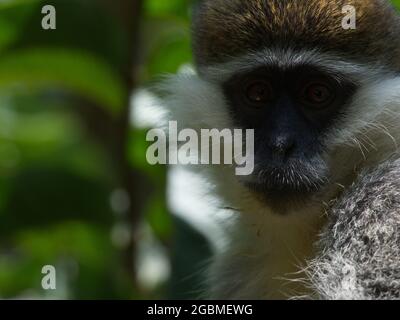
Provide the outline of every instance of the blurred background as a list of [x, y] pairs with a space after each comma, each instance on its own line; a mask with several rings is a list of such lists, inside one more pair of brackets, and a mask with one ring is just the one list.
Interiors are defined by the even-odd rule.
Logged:
[[[159, 115], [156, 98], [148, 89], [164, 75], [188, 68], [191, 61], [190, 38], [190, 0], [0, 0], [0, 298], [115, 299], [187, 299], [197, 297], [201, 291], [204, 267], [217, 244], [220, 230], [209, 217], [217, 204], [204, 191], [201, 180], [180, 169], [148, 165], [145, 156], [147, 145], [145, 135]], [[44, 265], [53, 265], [56, 269], [56, 290], [44, 290], [41, 285]], [[43, 5], [53, 5], [56, 10], [56, 30], [43, 30]]]
[[[151, 107], [153, 96], [145, 89], [157, 81], [160, 75], [175, 72], [191, 61], [189, 29], [190, 0], [0, 0], [0, 298], [121, 299], [188, 298], [197, 296], [204, 262], [211, 253], [210, 245], [197, 227], [182, 215], [171, 213], [180, 203], [179, 197], [167, 194], [167, 186], [171, 180], [166, 167], [148, 165], [145, 158], [147, 145], [145, 135], [156, 113]], [[41, 285], [43, 265], [53, 265], [56, 269], [56, 290], [43, 290]], [[53, 5], [56, 10], [56, 30], [42, 30], [43, 5]], [[179, 177], [178, 182], [172, 189], [179, 190]]]

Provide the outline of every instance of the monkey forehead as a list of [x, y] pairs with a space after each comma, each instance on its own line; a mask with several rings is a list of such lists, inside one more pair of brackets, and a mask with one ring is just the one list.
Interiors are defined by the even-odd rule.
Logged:
[[340, 81], [352, 82], [356, 85], [364, 85], [385, 79], [398, 76], [398, 73], [384, 65], [372, 65], [352, 60], [347, 59], [340, 54], [326, 53], [320, 51], [316, 49], [310, 50], [305, 49], [277, 48], [270, 48], [248, 53], [238, 57], [232, 58], [226, 62], [212, 64], [204, 66], [198, 69], [199, 74], [206, 79], [215, 83], [224, 83], [234, 76], [240, 74], [246, 74], [261, 68], [274, 69], [278, 69], [282, 71], [295, 70], [298, 68], [307, 67], [330, 75]]
[[[395, 70], [400, 70], [400, 18], [393, 7], [389, 4], [389, 0], [203, 0], [197, 7], [194, 14], [193, 23], [193, 43], [195, 60], [198, 67], [225, 62], [249, 52], [272, 47], [313, 49], [317, 48], [321, 51], [339, 53], [353, 59], [386, 65]], [[346, 15], [342, 9], [348, 5], [354, 6], [356, 15], [356, 29], [343, 29], [342, 22]]]

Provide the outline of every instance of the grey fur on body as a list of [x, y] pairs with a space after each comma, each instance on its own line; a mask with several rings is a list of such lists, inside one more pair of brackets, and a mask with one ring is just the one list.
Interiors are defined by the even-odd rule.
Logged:
[[322, 235], [320, 245], [322, 252], [312, 263], [309, 270], [314, 289], [320, 299], [400, 299], [400, 160], [391, 159], [386, 161], [375, 169], [360, 176], [359, 180], [352, 185], [337, 202], [330, 213], [330, 223]]

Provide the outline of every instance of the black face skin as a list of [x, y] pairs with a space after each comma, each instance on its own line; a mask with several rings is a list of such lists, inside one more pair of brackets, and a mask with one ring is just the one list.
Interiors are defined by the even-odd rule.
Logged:
[[237, 126], [248, 129], [255, 129], [255, 172], [243, 182], [254, 191], [275, 204], [295, 199], [304, 199], [321, 189], [329, 178], [329, 171], [323, 159], [324, 151], [324, 137], [330, 128], [339, 120], [356, 89], [356, 85], [339, 77], [334, 78], [328, 74], [316, 68], [308, 66], [299, 66], [283, 70], [278, 68], [262, 67], [247, 73], [236, 75], [224, 84], [224, 92], [230, 104], [232, 114]]

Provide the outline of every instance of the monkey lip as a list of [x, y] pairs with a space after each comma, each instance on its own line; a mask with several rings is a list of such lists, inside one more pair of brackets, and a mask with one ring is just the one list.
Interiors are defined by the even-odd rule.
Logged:
[[327, 181], [327, 179], [320, 177], [312, 181], [310, 177], [304, 177], [296, 179], [289, 180], [259, 179], [255, 181], [247, 181], [245, 184], [251, 191], [259, 201], [272, 209], [274, 213], [285, 216], [293, 212], [293, 208], [299, 208], [307, 205], [308, 201], [321, 191]]
[[253, 191], [257, 193], [261, 193], [271, 197], [278, 198], [285, 198], [290, 197], [296, 195], [302, 195], [309, 194], [317, 192], [322, 188], [324, 184], [317, 182], [308, 182], [298, 181], [300, 182], [286, 183], [267, 182], [263, 183], [251, 182], [246, 182], [247, 187]]
[[299, 163], [289, 165], [282, 167], [267, 167], [256, 172], [245, 182], [245, 185], [254, 192], [260, 194], [264, 195], [268, 198], [279, 199], [285, 199], [313, 194], [321, 190], [328, 181], [325, 167], [320, 161], [318, 166], [306, 165]]

